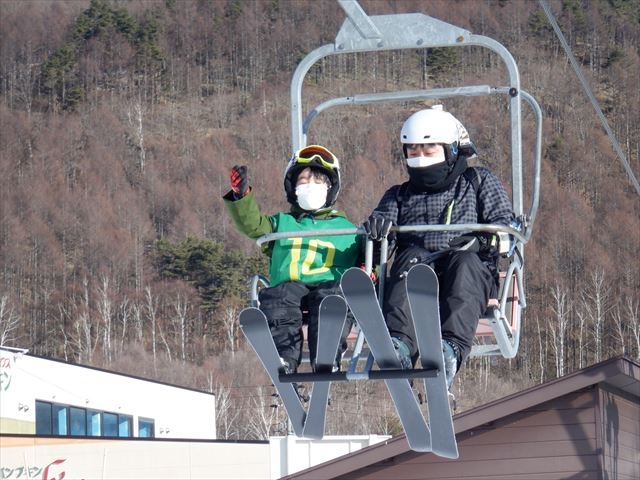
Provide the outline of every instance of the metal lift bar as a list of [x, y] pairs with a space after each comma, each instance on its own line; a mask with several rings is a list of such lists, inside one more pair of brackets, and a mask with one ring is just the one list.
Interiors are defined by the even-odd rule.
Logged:
[[[496, 233], [502, 232], [510, 234], [520, 242], [526, 241], [521, 232], [511, 227], [497, 224], [484, 224], [470, 223], [472, 224], [428, 225], [419, 225], [393, 226], [390, 231], [395, 232], [421, 232], [450, 231], [465, 232], [472, 231]], [[364, 229], [351, 227], [353, 228], [327, 229], [287, 232], [276, 232], [264, 235], [254, 240], [259, 247], [268, 242], [289, 238], [297, 238], [312, 237], [320, 235], [332, 236], [343, 235], [365, 234]]]

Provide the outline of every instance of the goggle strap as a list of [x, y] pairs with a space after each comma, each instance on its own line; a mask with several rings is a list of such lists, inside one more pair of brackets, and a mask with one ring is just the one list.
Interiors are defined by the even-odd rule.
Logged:
[[312, 163], [316, 161], [326, 168], [333, 170], [337, 168], [336, 162], [330, 161], [332, 162], [327, 161], [324, 157], [319, 154], [314, 154], [311, 158], [303, 157], [298, 156], [295, 160], [295, 164], [307, 164]]

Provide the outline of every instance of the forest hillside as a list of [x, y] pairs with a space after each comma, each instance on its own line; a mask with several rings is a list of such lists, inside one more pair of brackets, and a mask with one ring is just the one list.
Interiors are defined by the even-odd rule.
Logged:
[[[220, 198], [229, 189], [228, 170], [235, 164], [247, 165], [252, 187], [266, 214], [288, 209], [281, 177], [291, 151], [289, 86], [296, 65], [309, 51], [333, 41], [346, 16], [336, 0], [0, 0], [0, 343], [41, 355], [216, 392], [218, 400], [218, 438], [263, 438], [287, 428], [280, 409], [271, 408], [273, 389], [238, 329], [237, 314], [247, 303], [247, 280], [267, 265], [256, 244], [236, 232]], [[519, 356], [514, 359], [469, 359], [454, 387], [462, 410], [622, 353], [640, 360], [640, 198], [539, 3], [531, 0], [360, 0], [367, 15], [419, 12], [494, 39], [509, 49], [519, 65], [522, 88], [535, 97], [543, 111], [543, 154], [540, 210], [525, 255], [527, 298]], [[549, 4], [636, 178], [640, 175], [640, 0], [549, 0]], [[363, 93], [504, 82], [505, 71], [497, 56], [473, 46], [458, 52], [436, 49], [329, 57], [310, 71], [303, 89], [304, 112], [328, 98]], [[327, 145], [342, 161], [344, 182], [338, 204], [357, 224], [365, 219], [387, 187], [404, 179], [399, 133], [403, 120], [426, 102], [405, 102], [400, 104], [339, 107], [316, 118], [307, 142]], [[399, 425], [384, 388], [372, 381], [335, 385], [328, 420], [328, 433], [395, 433]], [[511, 182], [508, 152], [509, 120], [505, 102], [492, 98], [445, 101], [445, 108], [463, 121], [480, 153], [479, 163], [492, 168], [507, 185]], [[530, 158], [533, 119], [524, 106], [526, 158]]]

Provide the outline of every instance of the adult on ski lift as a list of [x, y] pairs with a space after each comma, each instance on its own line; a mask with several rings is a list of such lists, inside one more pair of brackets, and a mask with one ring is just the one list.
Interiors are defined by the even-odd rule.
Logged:
[[[393, 225], [462, 224], [479, 223], [509, 225], [514, 218], [511, 204], [501, 181], [486, 167], [468, 167], [468, 161], [476, 156], [476, 150], [464, 126], [451, 114], [443, 110], [440, 105], [413, 113], [405, 122], [400, 134], [409, 180], [401, 185], [395, 185], [385, 192], [376, 208], [363, 225], [370, 239], [379, 240], [386, 236]], [[413, 232], [396, 234], [391, 243], [395, 255], [386, 284], [386, 292], [383, 309], [387, 326], [403, 368], [413, 368], [418, 356], [415, 334], [405, 288], [406, 272], [416, 263], [430, 263], [438, 276], [440, 288], [439, 303], [447, 386], [451, 388], [455, 375], [470, 352], [479, 319], [486, 309], [488, 299], [496, 294], [498, 282], [497, 264], [499, 255], [495, 235], [475, 232], [462, 235], [458, 232]]]
[[[315, 366], [317, 344], [319, 307], [323, 298], [330, 294], [341, 295], [339, 280], [344, 271], [361, 263], [364, 254], [363, 241], [355, 235], [287, 238], [266, 244], [263, 251], [270, 257], [269, 279], [270, 285], [259, 292], [260, 308], [267, 318], [274, 342], [281, 358], [285, 373], [295, 373], [301, 361], [303, 337], [302, 331], [303, 311], [308, 311], [308, 343], [311, 365]], [[284, 174], [284, 188], [287, 200], [291, 205], [290, 211], [267, 216], [261, 212], [248, 181], [246, 166], [234, 166], [231, 171], [231, 190], [222, 197], [238, 230], [253, 240], [271, 233], [331, 229], [355, 228], [354, 224], [347, 219], [345, 213], [332, 208], [337, 199], [341, 185], [339, 159], [324, 146], [312, 145], [301, 149], [291, 157]], [[334, 369], [339, 370], [341, 357], [347, 347], [346, 338], [352, 326], [352, 320], [348, 319], [342, 334]]]

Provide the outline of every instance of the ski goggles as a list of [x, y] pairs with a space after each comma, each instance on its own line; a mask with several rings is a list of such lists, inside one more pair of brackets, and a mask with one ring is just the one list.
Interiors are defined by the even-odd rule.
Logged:
[[337, 170], [340, 168], [338, 158], [324, 147], [316, 145], [312, 145], [305, 147], [298, 151], [295, 157], [295, 164], [306, 164], [315, 163], [320, 165], [329, 170]]

